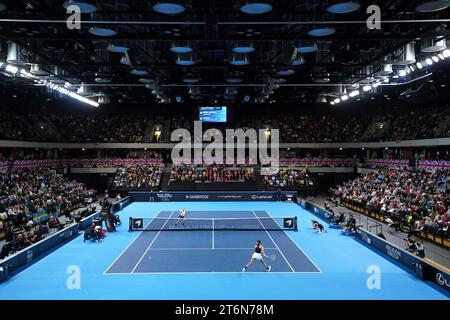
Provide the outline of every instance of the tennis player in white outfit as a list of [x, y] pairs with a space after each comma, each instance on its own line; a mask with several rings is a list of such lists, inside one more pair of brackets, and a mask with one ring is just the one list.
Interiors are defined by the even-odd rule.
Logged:
[[254, 252], [250, 260], [247, 265], [246, 264], [242, 270], [244, 273], [252, 263], [256, 260], [263, 264], [266, 270], [269, 271], [271, 270], [271, 266], [266, 264], [263, 258], [263, 256], [265, 257], [269, 257], [268, 256], [265, 252], [264, 246], [262, 245], [261, 240], [257, 240], [255, 245]]

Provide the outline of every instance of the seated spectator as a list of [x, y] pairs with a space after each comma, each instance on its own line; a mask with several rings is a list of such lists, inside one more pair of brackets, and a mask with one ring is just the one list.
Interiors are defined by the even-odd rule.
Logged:
[[152, 166], [141, 166], [129, 167], [125, 169], [119, 169], [117, 172], [112, 184], [112, 188], [138, 188], [136, 189], [144, 188], [146, 189], [159, 187], [162, 174], [163, 170], [163, 166]]
[[277, 188], [285, 188], [308, 187], [313, 187], [314, 183], [307, 170], [291, 169], [280, 169], [277, 174], [270, 176], [264, 176], [264, 182], [266, 187]]
[[172, 169], [169, 184], [173, 182], [186, 182], [203, 183], [226, 182], [248, 182], [254, 180], [254, 173], [253, 168], [235, 165], [234, 166], [220, 165], [215, 164], [211, 166], [181, 165], [174, 165]]
[[356, 220], [352, 214], [350, 214], [349, 218], [346, 223], [345, 223], [343, 227], [344, 227], [344, 231], [354, 233], [356, 232]]

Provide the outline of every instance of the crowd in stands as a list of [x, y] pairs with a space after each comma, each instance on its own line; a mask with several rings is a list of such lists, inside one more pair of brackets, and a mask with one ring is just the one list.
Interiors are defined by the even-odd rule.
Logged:
[[422, 230], [443, 236], [448, 237], [448, 231], [450, 215], [450, 176], [449, 171], [429, 171], [401, 169], [383, 169], [372, 173], [366, 174], [330, 190], [330, 197], [335, 201], [352, 201], [374, 210], [379, 210], [381, 214], [406, 227], [410, 230], [418, 232]]
[[355, 142], [359, 141], [366, 128], [370, 122], [370, 118], [363, 117], [359, 118], [355, 117], [349, 117], [344, 119], [340, 119], [335, 117], [315, 115], [316, 116], [306, 115], [300, 115], [294, 116], [290, 115], [279, 119], [280, 137], [280, 141], [287, 143], [307, 143], [311, 142], [322, 143], [349, 142]]
[[306, 169], [301, 170], [295, 169], [284, 168], [279, 170], [278, 173], [271, 176], [264, 176], [264, 183], [266, 188], [286, 188], [309, 187], [314, 187], [314, 182]]
[[[416, 109], [412, 111], [391, 113], [376, 119], [377, 123], [383, 123], [382, 131], [368, 132], [367, 130], [375, 119], [368, 116], [356, 116], [340, 117], [328, 114], [318, 114], [314, 115], [298, 113], [286, 115], [261, 115], [256, 118], [245, 116], [234, 122], [234, 126], [229, 128], [254, 128], [258, 129], [273, 128], [280, 128], [280, 141], [284, 143], [326, 143], [366, 141], [407, 140], [446, 137], [450, 137], [450, 109], [447, 105], [433, 108]], [[21, 140], [105, 143], [125, 143], [142, 142], [150, 115], [136, 113], [123, 115], [93, 114], [86, 115], [78, 114], [52, 114], [46, 115], [39, 113], [18, 113], [2, 111], [0, 115], [0, 139], [9, 140]], [[161, 130], [170, 132], [179, 128], [186, 128], [192, 130], [194, 120], [181, 117], [169, 119]], [[217, 128], [224, 132], [224, 126]], [[164, 138], [171, 135], [163, 134]]]
[[388, 124], [388, 128], [384, 133], [380, 140], [385, 141], [397, 141], [408, 140], [429, 139], [441, 137], [450, 137], [450, 106], [445, 106], [443, 107], [438, 107], [422, 109], [411, 111], [404, 114], [396, 115], [388, 115], [382, 118], [379, 122]]
[[140, 165], [136, 166], [132, 166], [118, 170], [114, 179], [112, 183], [112, 188], [120, 189], [121, 188], [158, 188], [160, 184], [161, 178], [163, 171], [163, 167], [159, 165]]
[[130, 115], [100, 116], [86, 116], [69, 114], [64, 116], [51, 115], [52, 120], [64, 138], [69, 142], [74, 142], [123, 143], [133, 143], [142, 142], [147, 122], [147, 117], [137, 114]]
[[[63, 227], [57, 215], [65, 215], [70, 217], [70, 212], [85, 204], [90, 203], [96, 198], [95, 190], [85, 188], [83, 184], [68, 179], [52, 170], [46, 169], [37, 169], [35, 170], [24, 170], [8, 173], [0, 171], [0, 230], [5, 234], [6, 244], [1, 248], [0, 258], [8, 255], [42, 239], [46, 234]], [[45, 211], [49, 216], [46, 221], [35, 220], [35, 214]]]
[[254, 169], [249, 167], [239, 166], [214, 165], [210, 166], [180, 165], [175, 165], [172, 169], [169, 184], [173, 182], [248, 182], [254, 180]]

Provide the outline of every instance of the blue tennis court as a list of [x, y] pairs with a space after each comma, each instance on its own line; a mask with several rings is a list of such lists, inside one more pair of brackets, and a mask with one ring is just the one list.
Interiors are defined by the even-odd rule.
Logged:
[[[266, 211], [187, 211], [187, 217], [210, 223], [212, 220], [211, 230], [166, 232], [163, 228], [176, 217], [177, 212], [162, 211], [155, 217], [161, 220], [151, 220], [149, 224], [156, 224], [155, 230], [142, 232], [107, 270], [105, 274], [150, 273], [220, 273], [240, 272], [243, 266], [249, 259], [253, 251], [252, 247], [257, 239], [261, 240], [264, 245], [268, 256], [267, 262], [272, 266], [272, 272], [321, 272], [288, 234], [295, 231], [272, 230], [248, 231], [227, 231], [215, 230], [214, 221], [228, 221], [232, 223], [249, 223], [248, 221], [256, 220], [264, 230], [264, 225], [274, 225], [275, 221]], [[266, 272], [261, 264], [256, 263], [247, 272]]]
[[[0, 299], [154, 299], [159, 300], [172, 299], [185, 300], [205, 299], [209, 300], [260, 299], [415, 299], [448, 299], [448, 295], [418, 278], [392, 261], [378, 254], [351, 237], [342, 236], [339, 230], [328, 229], [328, 233], [318, 234], [313, 232], [310, 222], [315, 216], [295, 204], [271, 202], [161, 202], [155, 203], [137, 202], [131, 204], [119, 212], [122, 222], [116, 233], [110, 233], [102, 243], [84, 243], [82, 235], [65, 244], [0, 285]], [[298, 216], [298, 231], [216, 231], [213, 236], [212, 231], [160, 231], [128, 232], [128, 218], [133, 217], [168, 217], [175, 214], [181, 208], [186, 208], [187, 216], [206, 217], [273, 217], [271, 218]], [[272, 272], [265, 272], [263, 266], [255, 262], [246, 273], [240, 271], [252, 254], [254, 243], [257, 238], [262, 240], [270, 256], [274, 255], [276, 260], [266, 259], [273, 267]], [[367, 284], [372, 274], [367, 271], [375, 265], [380, 271], [380, 289], [370, 289]], [[74, 269], [79, 276], [79, 289], [70, 285], [75, 274]]]

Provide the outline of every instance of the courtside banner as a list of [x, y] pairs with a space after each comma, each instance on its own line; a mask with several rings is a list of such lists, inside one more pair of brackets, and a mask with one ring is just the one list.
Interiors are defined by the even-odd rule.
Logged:
[[355, 236], [355, 238], [363, 242], [371, 247], [395, 260], [406, 267], [416, 272], [419, 267], [423, 268], [423, 280], [430, 281], [446, 291], [450, 292], [450, 275], [446, 272], [409, 253], [408, 252], [389, 243], [375, 235], [361, 229], [357, 229]]
[[[34, 244], [0, 261], [0, 265], [8, 266], [8, 272], [11, 273], [26, 265], [34, 262], [34, 260], [53, 249], [59, 245], [76, 237], [79, 233], [79, 225], [73, 224], [66, 228], [53, 234]], [[97, 219], [101, 212], [97, 212], [82, 220], [81, 221], [81, 225], [84, 230], [91, 222], [92, 220]], [[0, 281], [1, 283], [1, 276]]]
[[285, 200], [287, 195], [295, 196], [295, 192], [283, 192], [279, 194], [275, 191], [271, 192], [227, 192], [221, 191], [219, 192], [154, 192], [153, 194], [150, 192], [130, 192], [129, 194], [133, 202], [143, 202], [148, 201], [152, 198], [156, 201], [160, 202], [179, 201], [270, 201]]

